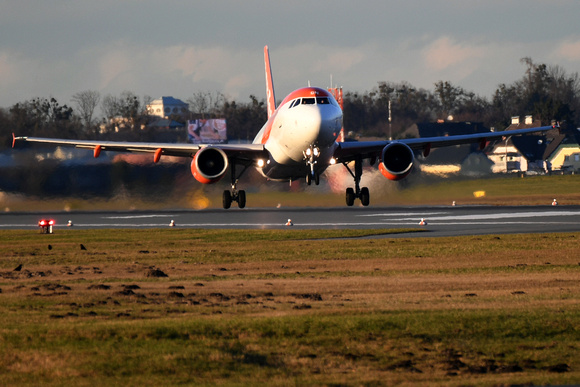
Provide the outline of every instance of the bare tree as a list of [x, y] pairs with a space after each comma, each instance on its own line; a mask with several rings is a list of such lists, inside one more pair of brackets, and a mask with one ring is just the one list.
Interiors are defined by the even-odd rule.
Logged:
[[115, 96], [108, 94], [103, 99], [101, 103], [101, 108], [104, 114], [107, 119], [111, 119], [114, 117], [119, 115], [120, 107], [119, 109], [120, 103], [119, 99]]
[[226, 100], [224, 95], [218, 92], [213, 94], [208, 91], [200, 91], [193, 94], [193, 97], [188, 99], [187, 102], [190, 107], [190, 111], [195, 114], [199, 114], [203, 120], [206, 115], [214, 115], [218, 113], [222, 108]]
[[148, 112], [147, 106], [150, 105], [153, 100], [153, 98], [149, 95], [144, 95], [142, 98], [142, 108], [144, 112], [145, 115], [149, 115], [149, 110]]
[[85, 127], [85, 130], [89, 130], [93, 124], [93, 117], [95, 110], [99, 103], [101, 98], [99, 91], [90, 90], [86, 90], [77, 93], [73, 95], [72, 100], [76, 105], [78, 113]]

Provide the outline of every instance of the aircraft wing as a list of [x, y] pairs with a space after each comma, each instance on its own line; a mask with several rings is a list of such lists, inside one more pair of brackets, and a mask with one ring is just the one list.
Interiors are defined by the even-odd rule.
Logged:
[[76, 140], [49, 138], [30, 137], [13, 137], [13, 147], [18, 141], [27, 142], [51, 144], [57, 146], [68, 146], [86, 149], [93, 149], [95, 157], [98, 157], [101, 151], [150, 153], [154, 154], [154, 161], [158, 161], [162, 155], [185, 157], [193, 157], [196, 152], [206, 147], [211, 147], [218, 148], [224, 151], [226, 155], [242, 163], [246, 162], [250, 163], [259, 158], [267, 158], [269, 155], [262, 144], [196, 144], [162, 143], [128, 142], [83, 140]]
[[333, 154], [339, 163], [352, 161], [358, 158], [379, 158], [383, 149], [388, 144], [397, 142], [405, 144], [415, 151], [420, 151], [427, 155], [431, 149], [441, 147], [473, 143], [479, 143], [482, 150], [489, 141], [497, 140], [508, 137], [541, 132], [545, 132], [559, 127], [558, 125], [496, 132], [489, 132], [463, 135], [417, 138], [388, 141], [389, 140], [381, 141], [345, 142], [340, 143]]

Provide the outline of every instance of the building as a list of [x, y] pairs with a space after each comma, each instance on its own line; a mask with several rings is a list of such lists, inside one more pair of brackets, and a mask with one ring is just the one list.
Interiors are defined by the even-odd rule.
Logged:
[[146, 106], [148, 114], [152, 116], [157, 116], [163, 118], [168, 118], [171, 116], [178, 116], [187, 117], [189, 114], [189, 105], [181, 100], [174, 98], [170, 96], [165, 96], [154, 100]]
[[506, 137], [492, 145], [487, 149], [487, 153], [490, 160], [494, 162], [491, 172], [498, 173], [525, 172], [528, 173], [542, 173], [549, 172], [552, 168], [549, 162], [546, 162], [550, 156], [559, 146], [564, 140], [566, 136], [560, 133], [558, 128], [540, 135], [532, 135], [509, 137], [509, 131], [512, 130], [530, 128], [543, 126], [540, 121], [534, 121], [532, 116], [526, 116], [522, 123], [519, 116], [512, 117], [511, 124], [505, 129]]
[[551, 166], [551, 171], [560, 171], [566, 173], [576, 173], [580, 172], [580, 147], [577, 143], [571, 142], [561, 144], [552, 154], [548, 160]]
[[[421, 171], [424, 173], [444, 176], [458, 174], [472, 176], [482, 176], [490, 174], [493, 163], [488, 158], [479, 148], [479, 143], [473, 143], [433, 149], [427, 157], [419, 157]], [[438, 122], [418, 123], [412, 126], [403, 133], [403, 137], [432, 137], [482, 133], [490, 131], [481, 122], [450, 122], [440, 121]]]

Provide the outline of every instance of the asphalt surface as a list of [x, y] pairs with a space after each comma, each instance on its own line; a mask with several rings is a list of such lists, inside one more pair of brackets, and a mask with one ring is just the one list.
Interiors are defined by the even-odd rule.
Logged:
[[[297, 229], [368, 229], [391, 228], [419, 228], [427, 231], [419, 233], [405, 233], [388, 237], [427, 237], [520, 233], [580, 232], [580, 206], [528, 206], [506, 207], [480, 206], [402, 207], [372, 207], [316, 208], [246, 209], [186, 211], [69, 212], [43, 213], [0, 213], [0, 229], [38, 229], [39, 219], [55, 219], [54, 233], [63, 228], [84, 229], [121, 228], [169, 228], [172, 220], [176, 228], [263, 229], [282, 229], [291, 227]], [[285, 226], [289, 219], [293, 226]], [[420, 225], [421, 219], [425, 220], [426, 225]], [[72, 226], [68, 226], [69, 220]]]

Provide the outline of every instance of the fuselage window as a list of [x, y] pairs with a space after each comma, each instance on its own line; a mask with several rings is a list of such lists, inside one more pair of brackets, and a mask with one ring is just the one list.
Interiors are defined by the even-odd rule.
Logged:
[[316, 99], [314, 98], [303, 98], [302, 100], [302, 104], [314, 104], [316, 103]]

